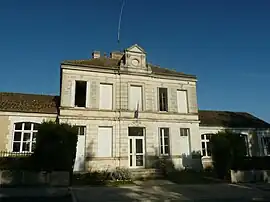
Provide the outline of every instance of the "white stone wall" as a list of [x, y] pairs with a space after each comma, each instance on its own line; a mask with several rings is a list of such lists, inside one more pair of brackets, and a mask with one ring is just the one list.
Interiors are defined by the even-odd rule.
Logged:
[[99, 106], [99, 83], [106, 83], [113, 84], [114, 93], [113, 94], [114, 106], [113, 110], [117, 110], [121, 108], [121, 110], [128, 110], [128, 105], [129, 85], [141, 85], [143, 88], [143, 111], [156, 112], [158, 111], [158, 87], [168, 88], [168, 102], [169, 112], [173, 113], [177, 113], [177, 98], [176, 93], [178, 89], [187, 90], [188, 100], [188, 111], [191, 113], [198, 113], [197, 104], [196, 87], [196, 83], [194, 79], [186, 80], [172, 80], [168, 79], [154, 78], [149, 76], [127, 75], [121, 74], [120, 76], [116, 73], [106, 73], [86, 71], [75, 70], [67, 69], [63, 69], [62, 83], [61, 98], [61, 107], [72, 107], [72, 100], [74, 100], [75, 93], [74, 90], [75, 80], [83, 80], [89, 83], [88, 95], [89, 103], [88, 109], [94, 109], [98, 110]]
[[[102, 169], [113, 168], [118, 166], [125, 167], [129, 167], [128, 160], [129, 149], [128, 146], [128, 127], [145, 127], [145, 134], [144, 138], [145, 144], [145, 148], [146, 163], [145, 167], [149, 167], [149, 168], [153, 166], [151, 161], [147, 159], [159, 156], [159, 127], [168, 127], [170, 130], [170, 145], [171, 157], [175, 163], [175, 167], [182, 168], [182, 157], [180, 154], [180, 149], [179, 147], [181, 139], [180, 138], [180, 128], [190, 128], [190, 143], [191, 149], [188, 144], [185, 148], [181, 148], [181, 151], [186, 150], [186, 156], [191, 158], [191, 153], [192, 151], [196, 152], [200, 151], [200, 141], [198, 138], [198, 123], [175, 123], [161, 122], [143, 121], [125, 120], [121, 121], [101, 120], [87, 120], [69, 119], [61, 118], [61, 122], [86, 126], [86, 161], [88, 161], [88, 169]], [[97, 143], [98, 127], [101, 126], [108, 126], [113, 127], [113, 138], [112, 157], [96, 157], [97, 149]]]
[[[262, 147], [261, 139], [264, 133], [269, 133], [268, 131], [261, 129], [262, 130], [257, 130], [254, 128], [234, 128], [214, 127], [209, 127], [201, 126], [200, 129], [200, 135], [207, 134], [215, 134], [221, 131], [223, 131], [227, 129], [232, 130], [232, 131], [247, 135], [248, 136], [249, 154], [253, 156], [262, 156], [264, 155]], [[202, 157], [202, 162], [205, 167], [211, 166], [212, 162], [211, 157]], [[255, 131], [255, 136], [254, 134]]]
[[18, 122], [26, 122], [41, 123], [44, 121], [55, 121], [57, 116], [56, 114], [35, 113], [30, 113], [14, 112], [1, 112], [1, 116], [2, 115], [8, 116], [9, 122], [9, 124], [7, 125], [9, 133], [7, 134], [7, 138], [6, 151], [12, 151], [13, 134], [14, 128], [14, 124]]
[[[121, 74], [109, 72], [83, 71], [70, 66], [64, 66], [62, 70], [62, 82], [61, 101], [60, 118], [61, 122], [67, 122], [75, 124], [86, 125], [87, 129], [86, 138], [86, 145], [88, 169], [105, 169], [118, 166], [123, 167], [129, 167], [128, 156], [128, 127], [133, 126], [144, 127], [146, 132], [145, 137], [145, 141], [146, 167], [151, 167], [152, 163], [148, 160], [148, 156], [159, 156], [159, 141], [158, 136], [160, 127], [170, 127], [170, 145], [171, 157], [177, 168], [183, 167], [182, 162], [182, 157], [180, 154], [179, 145], [181, 140], [180, 135], [180, 128], [190, 128], [190, 149], [188, 143], [181, 151], [186, 151], [191, 150], [185, 154], [189, 157], [188, 161], [192, 161], [190, 152], [198, 152], [201, 148], [199, 132], [199, 127], [196, 90], [196, 81], [193, 79], [175, 79], [155, 78], [148, 75], [139, 75]], [[97, 150], [97, 136], [99, 126], [113, 126], [113, 157], [109, 158], [102, 158], [94, 156]], [[130, 85], [138, 85], [142, 86], [143, 92], [142, 100], [143, 105], [143, 109], [139, 114], [139, 120], [134, 120], [134, 111], [129, 111], [129, 107], [128, 98]], [[83, 80], [88, 82], [88, 95], [89, 105], [84, 108], [73, 108], [72, 101], [75, 95], [74, 89], [75, 80]], [[104, 83], [113, 84], [113, 110], [99, 110], [99, 87], [100, 83]], [[177, 90], [187, 90], [188, 100], [188, 114], [179, 114], [177, 111]], [[158, 112], [158, 87], [168, 88], [168, 112]]]

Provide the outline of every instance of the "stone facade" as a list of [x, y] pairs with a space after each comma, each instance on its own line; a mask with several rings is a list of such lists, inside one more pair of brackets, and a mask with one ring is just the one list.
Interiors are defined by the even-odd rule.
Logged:
[[[269, 124], [247, 113], [198, 110], [196, 89], [197, 81], [195, 76], [185, 74], [147, 64], [145, 51], [137, 45], [133, 45], [123, 53], [111, 54], [111, 58], [102, 57], [98, 54], [94, 54], [94, 58], [85, 60], [65, 61], [61, 64], [61, 81], [60, 96], [36, 95], [13, 93], [0, 93], [0, 151], [12, 151], [12, 147], [14, 135], [14, 124], [20, 122], [40, 123], [43, 121], [56, 120], [85, 128], [84, 135], [78, 138], [76, 161], [83, 164], [82, 169], [87, 171], [93, 169], [108, 169], [118, 167], [134, 168], [130, 164], [130, 144], [129, 127], [136, 127], [143, 128], [142, 146], [143, 150], [143, 168], [154, 168], [157, 161], [161, 158], [170, 158], [177, 168], [191, 168], [199, 169], [202, 165], [206, 167], [212, 164], [211, 157], [205, 156], [198, 158], [198, 153], [203, 154], [201, 135], [218, 132], [225, 129], [234, 129], [248, 135], [248, 141], [251, 146], [248, 151], [252, 155], [268, 155], [270, 149], [266, 147], [266, 143], [262, 144], [262, 137], [267, 137], [270, 143], [270, 133], [266, 128], [270, 128]], [[112, 127], [111, 154], [106, 157], [101, 157], [97, 155], [99, 143], [99, 127]], [[108, 84], [112, 85], [112, 107], [109, 111], [100, 109], [101, 85]], [[76, 81], [86, 81], [86, 90], [85, 107], [75, 107], [75, 101]], [[131, 107], [131, 86], [141, 86], [142, 101], [137, 118], [134, 111]], [[160, 128], [169, 128], [169, 152], [167, 156], [161, 156]], [[168, 111], [159, 112], [159, 88], [167, 88]], [[185, 113], [180, 112], [178, 93], [179, 89], [186, 92], [187, 109]], [[189, 134], [184, 136], [180, 134], [181, 129], [189, 129]]]
[[11, 112], [0, 112], [0, 129], [1, 127], [0, 134], [0, 138], [1, 142], [0, 147], [0, 151], [12, 151], [13, 134], [14, 130], [14, 124], [17, 123], [22, 122], [41, 123], [44, 121], [55, 121], [57, 116], [56, 114], [35, 113], [31, 113]]
[[[262, 139], [264, 136], [262, 135], [270, 136], [270, 132], [269, 129], [248, 128], [238, 128], [218, 127], [204, 126], [200, 126], [200, 136], [208, 134], [215, 134], [222, 131], [229, 130], [233, 131], [233, 132], [242, 134], [247, 136], [247, 155], [252, 156], [263, 156], [267, 155], [263, 150], [263, 143]], [[202, 156], [202, 163], [204, 167], [204, 168], [211, 167], [212, 167], [212, 161], [211, 156], [206, 155], [204, 157], [203, 152], [201, 152]]]
[[[149, 72], [150, 70], [145, 68], [145, 61], [142, 61], [141, 66], [136, 69], [129, 61], [120, 68], [131, 68], [131, 72], [118, 72], [107, 69], [77, 66], [62, 64], [62, 87], [61, 94], [60, 121], [74, 124], [79, 122], [86, 127], [86, 159], [88, 159], [86, 169], [95, 168], [101, 168], [121, 166], [129, 168], [128, 157], [129, 150], [128, 145], [128, 127], [143, 127], [145, 130], [144, 140], [145, 146], [145, 168], [154, 166], [150, 159], [159, 156], [159, 127], [168, 127], [170, 130], [170, 150], [172, 159], [177, 167], [183, 167], [182, 159], [182, 155], [189, 156], [193, 152], [200, 152], [200, 146], [199, 126], [196, 89], [196, 79], [192, 78], [163, 76], [152, 76]], [[113, 127], [113, 134], [112, 157], [108, 158], [104, 158], [96, 157], [98, 128], [100, 126], [108, 126]], [[99, 110], [100, 84], [107, 83], [113, 85], [113, 106], [112, 110]], [[129, 109], [130, 86], [133, 85], [142, 86], [142, 109], [139, 113], [139, 118], [134, 118], [134, 110]], [[80, 80], [87, 81], [86, 108], [74, 108], [75, 86], [75, 80]], [[159, 112], [158, 107], [158, 87], [168, 88], [168, 112]], [[178, 113], [177, 102], [177, 90], [187, 90], [188, 113]], [[185, 148], [179, 148], [180, 140], [180, 128], [190, 128], [189, 144], [186, 144]], [[140, 58], [144, 52], [134, 54], [134, 58]], [[128, 52], [128, 57], [133, 57], [132, 52]]]

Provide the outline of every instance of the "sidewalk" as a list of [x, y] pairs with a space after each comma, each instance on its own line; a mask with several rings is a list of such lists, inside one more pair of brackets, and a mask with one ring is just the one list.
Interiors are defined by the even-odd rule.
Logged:
[[0, 188], [0, 198], [7, 197], [58, 197], [65, 196], [69, 194], [69, 192], [68, 188], [56, 188], [36, 187], [32, 187], [22, 188], [16, 187], [18, 188]]

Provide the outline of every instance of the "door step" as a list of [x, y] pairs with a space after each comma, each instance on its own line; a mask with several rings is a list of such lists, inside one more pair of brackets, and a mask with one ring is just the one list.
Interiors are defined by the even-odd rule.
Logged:
[[130, 169], [131, 175], [132, 173], [132, 178], [137, 180], [142, 179], [159, 179], [163, 178], [163, 176], [160, 170], [158, 169]]

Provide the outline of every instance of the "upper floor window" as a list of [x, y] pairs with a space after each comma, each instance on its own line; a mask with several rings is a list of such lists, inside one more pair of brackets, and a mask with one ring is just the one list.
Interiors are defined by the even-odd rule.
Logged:
[[75, 84], [75, 106], [78, 107], [86, 107], [86, 98], [87, 82], [85, 81], [76, 81]]
[[14, 124], [13, 140], [12, 145], [12, 151], [15, 152], [33, 152], [34, 148], [35, 148], [36, 140], [37, 128], [38, 124], [37, 123], [27, 122], [20, 122]]
[[113, 85], [111, 84], [100, 84], [100, 91], [99, 108], [101, 109], [108, 110], [112, 110], [113, 106]]
[[188, 113], [188, 108], [187, 95], [187, 91], [185, 90], [177, 90], [177, 102], [178, 112], [181, 113]]
[[159, 111], [164, 111], [168, 112], [168, 97], [167, 88], [158, 88], [159, 98]]
[[129, 94], [129, 109], [133, 111], [139, 110], [140, 111], [141, 111], [143, 107], [142, 106], [142, 86], [131, 85], [130, 87]]

